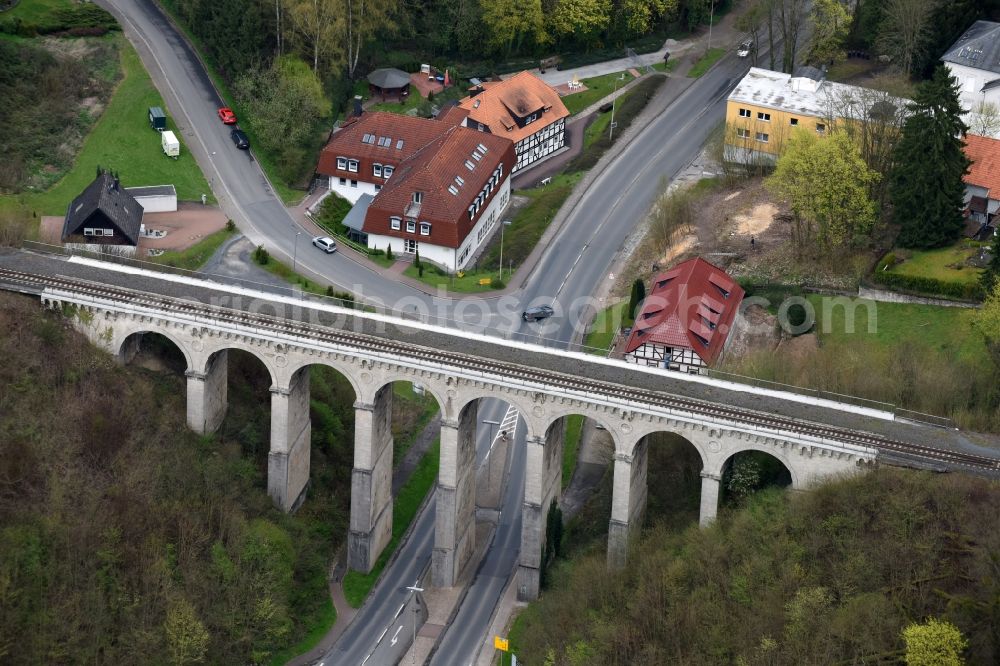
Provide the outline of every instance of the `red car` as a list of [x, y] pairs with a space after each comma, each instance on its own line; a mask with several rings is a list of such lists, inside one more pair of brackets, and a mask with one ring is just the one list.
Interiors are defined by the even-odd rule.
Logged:
[[218, 110], [218, 115], [223, 123], [229, 125], [233, 125], [237, 123], [237, 119], [234, 113], [231, 109], [227, 107], [223, 107]]

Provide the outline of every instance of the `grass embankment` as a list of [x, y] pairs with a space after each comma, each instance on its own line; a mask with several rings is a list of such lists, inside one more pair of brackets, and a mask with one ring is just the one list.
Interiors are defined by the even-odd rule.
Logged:
[[[105, 109], [84, 142], [69, 172], [57, 183], [46, 191], [0, 197], [0, 205], [6, 208], [23, 207], [42, 215], [64, 215], [69, 202], [91, 183], [99, 166], [118, 172], [125, 187], [151, 185], [174, 184], [179, 200], [199, 200], [204, 193], [214, 202], [209, 186], [178, 132], [182, 152], [176, 161], [163, 154], [159, 134], [148, 126], [148, 106], [165, 106], [134, 49], [122, 35], [114, 35], [105, 39], [116, 39], [123, 76]], [[168, 117], [168, 129], [177, 129]]]
[[[828, 664], [900, 662], [904, 656], [903, 629], [932, 616], [955, 624], [969, 641], [963, 655], [969, 664], [996, 663], [1000, 648], [996, 637], [995, 600], [1000, 591], [994, 560], [1000, 545], [1000, 490], [990, 481], [959, 475], [935, 475], [885, 468], [818, 486], [808, 493], [763, 491], [735, 510], [723, 510], [712, 527], [659, 525], [663, 514], [647, 508], [652, 526], [637, 540], [627, 569], [608, 571], [603, 541], [552, 572], [550, 588], [518, 617], [509, 637], [520, 661], [527, 663], [661, 664], [665, 663]], [[651, 496], [666, 483], [648, 483]], [[696, 485], [686, 503], [699, 499]]]
[[323, 200], [318, 212], [313, 219], [315, 223], [343, 246], [349, 247], [359, 252], [375, 263], [383, 267], [388, 267], [395, 263], [395, 259], [388, 259], [384, 251], [374, 251], [349, 239], [347, 235], [349, 231], [343, 221], [354, 206], [348, 200], [334, 192], [330, 192]]
[[[795, 354], [776, 354], [769, 350], [753, 353], [723, 369], [739, 374], [885, 402], [907, 409], [954, 419], [959, 426], [973, 430], [1000, 431], [1000, 398], [996, 391], [1000, 376], [982, 338], [971, 326], [976, 310], [923, 305], [887, 303], [850, 299], [850, 303], [859, 305], [848, 310], [840, 306], [830, 307], [835, 299], [810, 294], [807, 299], [816, 311], [818, 346]], [[869, 331], [870, 316], [873, 330]]]
[[6, 20], [11, 19], [19, 19], [26, 23], [36, 24], [44, 23], [55, 11], [71, 9], [77, 4], [69, 0], [21, 0], [16, 6], [0, 14], [0, 19]]
[[[238, 101], [223, 77], [218, 74], [217, 67], [199, 41], [179, 18], [175, 5], [176, 0], [162, 0], [158, 3], [170, 17], [175, 27], [184, 35], [197, 51], [201, 59], [205, 63], [207, 72], [224, 103], [232, 109], [238, 118], [246, 117], [246, 110]], [[287, 206], [300, 202], [306, 195], [305, 191], [290, 187], [279, 175], [279, 170], [273, 156], [257, 148], [261, 145], [255, 132], [250, 128], [248, 123], [243, 123], [239, 126], [248, 136], [254, 157], [261, 167], [275, 192]]]
[[602, 356], [606, 356], [613, 339], [623, 324], [623, 317], [628, 305], [628, 301], [620, 301], [598, 312], [585, 338], [584, 344], [586, 352]]
[[726, 50], [722, 48], [711, 48], [692, 66], [687, 75], [690, 78], [698, 78], [704, 74], [719, 60], [725, 55]]
[[612, 93], [618, 88], [629, 83], [634, 77], [626, 71], [622, 71], [579, 80], [587, 89], [580, 92], [564, 96], [562, 100], [570, 114], [574, 115]]
[[227, 229], [223, 229], [207, 236], [197, 243], [186, 250], [165, 252], [157, 257], [151, 257], [150, 261], [173, 267], [194, 271], [199, 270], [212, 256], [224, 242], [232, 236], [234, 232]]
[[582, 429], [586, 418], [580, 415], [571, 415], [566, 417], [566, 423], [564, 435], [564, 444], [562, 462], [562, 487], [564, 491], [569, 485], [576, 467], [582, 435]]
[[[436, 288], [441, 287], [450, 291], [466, 293], [480, 293], [492, 291], [507, 285], [500, 278], [498, 270], [475, 270], [463, 271], [453, 275], [425, 263], [422, 277], [415, 264], [410, 264], [404, 271], [404, 275], [421, 281]], [[505, 278], [507, 274], [506, 268], [504, 272]], [[486, 284], [480, 283], [486, 280]]]
[[440, 452], [440, 440], [434, 442], [393, 501], [393, 517], [392, 536], [370, 573], [366, 574], [350, 570], [345, 576], [343, 582], [343, 589], [346, 600], [355, 608], [360, 607], [371, 590], [388, 561], [398, 546], [401, 538], [408, 528], [425, 498], [432, 487], [437, 476]]

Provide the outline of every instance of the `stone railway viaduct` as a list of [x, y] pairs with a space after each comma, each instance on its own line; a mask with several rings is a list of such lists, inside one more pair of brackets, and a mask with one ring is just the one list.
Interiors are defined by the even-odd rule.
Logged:
[[623, 566], [629, 537], [637, 531], [645, 507], [648, 436], [662, 432], [678, 433], [697, 450], [702, 462], [700, 522], [707, 525], [716, 515], [722, 474], [727, 461], [742, 450], [764, 451], [781, 461], [790, 473], [792, 489], [802, 489], [822, 478], [853, 473], [874, 463], [887, 451], [974, 467], [995, 467], [996, 462], [916, 443], [945, 431], [894, 422], [890, 413], [696, 378], [678, 377], [597, 357], [487, 337], [442, 327], [204, 281], [79, 260], [72, 261], [23, 253], [0, 254], [0, 287], [37, 295], [47, 307], [63, 310], [93, 343], [127, 363], [136, 353], [142, 334], [157, 333], [172, 341], [186, 358], [187, 422], [199, 434], [217, 430], [226, 413], [228, 351], [240, 349], [259, 358], [271, 376], [271, 415], [268, 492], [278, 506], [289, 512], [305, 499], [310, 471], [309, 367], [321, 365], [337, 369], [355, 389], [355, 436], [348, 557], [350, 567], [368, 572], [391, 537], [393, 448], [390, 424], [393, 381], [417, 382], [436, 399], [441, 411], [440, 454], [432, 574], [436, 586], [452, 586], [475, 548], [475, 442], [478, 402], [491, 397], [515, 406], [526, 424], [527, 456], [518, 588], [523, 598], [536, 598], [547, 507], [561, 495], [561, 462], [566, 416], [583, 415], [604, 427], [614, 442], [613, 504], [608, 537], [608, 564]]

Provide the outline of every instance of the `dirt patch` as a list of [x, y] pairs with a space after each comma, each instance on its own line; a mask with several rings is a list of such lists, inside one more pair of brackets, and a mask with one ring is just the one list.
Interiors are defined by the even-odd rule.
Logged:
[[784, 338], [778, 346], [775, 352], [790, 358], [793, 361], [801, 361], [809, 358], [819, 349], [818, 339], [815, 333], [808, 333], [799, 336]]
[[753, 207], [749, 214], [741, 214], [734, 216], [733, 220], [736, 224], [736, 233], [742, 235], [755, 237], [761, 235], [768, 230], [774, 220], [774, 216], [780, 211], [777, 206], [770, 202], [764, 202]]

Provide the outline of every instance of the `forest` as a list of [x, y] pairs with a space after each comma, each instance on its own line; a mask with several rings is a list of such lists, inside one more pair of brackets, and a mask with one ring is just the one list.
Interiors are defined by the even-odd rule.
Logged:
[[[64, 313], [42, 311], [36, 298], [0, 293], [0, 357], [18, 361], [0, 363], [0, 663], [268, 664], [318, 626], [329, 627], [333, 612], [327, 589], [327, 571], [347, 528], [353, 444], [353, 388], [331, 369], [313, 368], [311, 378], [311, 476], [307, 499], [294, 515], [274, 509], [266, 489], [270, 378], [261, 362], [236, 350], [229, 355], [229, 410], [219, 434], [200, 438], [185, 427], [184, 357], [164, 338], [146, 335], [138, 362], [123, 367], [72, 330]], [[415, 407], [404, 400], [395, 400], [394, 418]]]
[[775, 487], [750, 494], [731, 493], [715, 524], [706, 530], [697, 526], [698, 462], [670, 442], [650, 443], [647, 526], [630, 553], [630, 567], [608, 574], [605, 557], [607, 520], [610, 515], [610, 483], [606, 482], [589, 507], [569, 524], [563, 548], [568, 558], [557, 560], [548, 576], [550, 588], [519, 616], [509, 636], [519, 663], [578, 666], [593, 664], [635, 665], [678, 664], [802, 665], [899, 663], [905, 658], [912, 664], [957, 664], [961, 661], [918, 660], [909, 633], [925, 634], [939, 625], [953, 628], [955, 650], [971, 664], [997, 663], [1000, 653], [1000, 489], [995, 482], [958, 474], [940, 474], [885, 468], [824, 484], [806, 493], [791, 493]]

